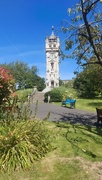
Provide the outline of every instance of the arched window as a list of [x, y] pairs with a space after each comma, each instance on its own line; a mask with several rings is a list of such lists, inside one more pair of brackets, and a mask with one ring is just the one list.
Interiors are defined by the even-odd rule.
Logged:
[[54, 62], [51, 62], [51, 67], [53, 71], [54, 66]]

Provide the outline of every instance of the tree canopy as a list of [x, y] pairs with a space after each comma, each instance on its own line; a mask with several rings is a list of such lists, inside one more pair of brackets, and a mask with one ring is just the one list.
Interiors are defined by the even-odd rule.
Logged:
[[[39, 90], [43, 90], [45, 86], [44, 87], [45, 80], [44, 82], [44, 78], [42, 78], [37, 75], [38, 71], [37, 67], [35, 66], [29, 67], [28, 64], [22, 61], [18, 61], [18, 59], [16, 62], [12, 62], [8, 64], [3, 64], [0, 66], [5, 67], [11, 71], [15, 79], [16, 84], [18, 85], [20, 89], [27, 88], [33, 88], [35, 86], [39, 86], [37, 87], [41, 89]], [[39, 84], [40, 82], [40, 86]]]
[[68, 8], [68, 13], [70, 16], [71, 17], [70, 22], [66, 20], [63, 20], [62, 23], [62, 28], [63, 32], [67, 34], [67, 38], [64, 39], [65, 45], [65, 49], [69, 51], [69, 53], [65, 54], [62, 51], [62, 57], [73, 58], [77, 60], [77, 64], [81, 65], [92, 64], [98, 64], [102, 66], [102, 13], [100, 7], [102, 5], [100, 0], [80, 0], [79, 3], [78, 3], [74, 6], [76, 7]]
[[83, 72], [79, 73], [74, 81], [74, 87], [78, 92], [78, 96], [80, 97], [89, 98], [98, 97], [102, 97], [102, 70], [101, 66], [97, 65], [93, 66], [95, 65], [88, 65], [84, 68]]

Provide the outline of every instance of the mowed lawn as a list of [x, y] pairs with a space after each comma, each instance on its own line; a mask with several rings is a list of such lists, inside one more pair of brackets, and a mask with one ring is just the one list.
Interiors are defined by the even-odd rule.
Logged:
[[99, 99], [76, 99], [76, 108], [84, 110], [86, 110], [94, 112], [96, 111], [96, 108], [102, 108], [102, 99], [101, 98]]
[[35, 161], [31, 168], [19, 171], [12, 172], [8, 174], [6, 173], [0, 173], [0, 180], [54, 180], [74, 180], [72, 179], [79, 180], [101, 180], [102, 178], [102, 129], [100, 128], [84, 126], [74, 125], [63, 123], [46, 122], [46, 125], [49, 129], [50, 130], [53, 137], [52, 142], [53, 146], [53, 150], [50, 152], [44, 157], [38, 161]]
[[[84, 99], [76, 98], [76, 108], [82, 110], [84, 110], [92, 112], [96, 112], [96, 108], [102, 108], [102, 99], [101, 98], [99, 99], [100, 98], [94, 99]], [[57, 105], [61, 105], [61, 102], [57, 102], [59, 103], [54, 103]]]

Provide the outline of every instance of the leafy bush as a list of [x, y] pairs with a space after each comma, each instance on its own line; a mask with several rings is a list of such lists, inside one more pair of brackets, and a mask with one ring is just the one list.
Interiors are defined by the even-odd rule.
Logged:
[[52, 91], [50, 95], [51, 97], [51, 102], [60, 102], [62, 99], [62, 93], [61, 95], [60, 91], [55, 90], [57, 91]]
[[98, 65], [90, 65], [86, 66], [82, 72], [78, 74], [74, 81], [74, 87], [77, 91], [78, 92], [78, 96], [84, 98], [89, 98], [102, 97], [102, 67]]
[[47, 128], [46, 125], [46, 121], [44, 120], [41, 121], [36, 119], [37, 106], [37, 102], [36, 105], [34, 117], [31, 121], [30, 116], [32, 112], [30, 110], [30, 104], [24, 105], [23, 105], [21, 110], [17, 113], [13, 113], [13, 111], [3, 113], [1, 108], [0, 111], [0, 170], [5, 172], [9, 172], [12, 170], [19, 170], [20, 168], [24, 169], [30, 167], [34, 161], [44, 156], [48, 151], [52, 150], [52, 137], [50, 132]]
[[62, 94], [60, 90], [58, 89], [60, 88], [57, 88], [53, 89], [53, 90], [46, 93], [45, 93], [44, 97], [45, 97], [44, 101], [47, 102], [48, 102], [48, 94], [50, 97], [50, 102], [61, 102], [62, 100]]
[[14, 80], [12, 75], [9, 70], [6, 69], [2, 67], [0, 67], [0, 105], [4, 104], [4, 101], [8, 101], [9, 103], [10, 96], [13, 92], [14, 82]]
[[44, 78], [40, 78], [39, 76], [37, 84], [37, 90], [40, 91], [44, 90], [45, 86], [46, 87]]
[[20, 90], [16, 91], [16, 94], [18, 98], [18, 101], [23, 102], [25, 102], [27, 100], [28, 96], [29, 93], [30, 95], [33, 91], [33, 89], [28, 89], [24, 90]]
[[68, 98], [76, 98], [77, 94], [76, 96], [76, 91], [72, 88], [66, 88], [63, 86], [61, 87], [55, 88], [52, 90], [46, 93], [45, 93], [44, 97], [45, 97], [44, 101], [47, 102], [48, 102], [48, 94], [50, 97], [50, 102], [60, 102], [65, 99]]
[[3, 127], [0, 125], [0, 169], [3, 171], [17, 170], [17, 169], [30, 167], [33, 162], [38, 159], [44, 156], [45, 156], [46, 153], [51, 150], [52, 146], [51, 145], [51, 139], [50, 134], [46, 127], [45, 128], [45, 123], [41, 121], [27, 121], [17, 122], [12, 121], [11, 123], [10, 121], [9, 127], [6, 123]]

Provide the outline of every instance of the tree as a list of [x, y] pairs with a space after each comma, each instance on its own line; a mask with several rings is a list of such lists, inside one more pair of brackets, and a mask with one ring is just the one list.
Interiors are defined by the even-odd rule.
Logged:
[[77, 60], [77, 64], [81, 65], [94, 64], [100, 64], [98, 65], [102, 66], [102, 15], [101, 10], [99, 10], [100, 5], [101, 7], [101, 1], [99, 0], [80, 0], [78, 4], [75, 5], [77, 6], [70, 8], [68, 8], [68, 12], [72, 17], [71, 16], [71, 21], [69, 22], [66, 20], [64, 20], [62, 25], [62, 29], [64, 33], [68, 33], [66, 39], [64, 39], [65, 45], [65, 49], [68, 50], [73, 49], [73, 50], [72, 54], [69, 50], [69, 54], [65, 55], [62, 51], [62, 57], [73, 58]]
[[79, 73], [74, 81], [74, 87], [78, 92], [79, 97], [90, 98], [92, 98], [100, 95], [102, 98], [102, 70], [101, 66], [97, 65], [96, 66], [92, 65], [88, 65], [84, 68], [83, 72]]
[[62, 86], [64, 84], [62, 80], [60, 78], [59, 80], [59, 86]]
[[46, 86], [45, 83], [45, 79], [38, 76], [37, 79], [38, 77], [37, 86], [38, 91], [42, 91]]
[[[37, 74], [38, 70], [36, 66], [33, 66], [30, 68], [27, 63], [22, 62], [24, 61], [19, 61], [17, 60], [16, 62], [12, 62], [8, 64], [3, 64], [0, 66], [7, 68], [5, 69], [9, 69], [12, 73], [15, 79], [15, 81], [19, 87], [19, 88], [23, 89], [24, 88], [33, 88], [36, 84], [36, 86], [39, 85], [37, 86], [42, 86], [42, 90], [45, 86], [44, 86], [45, 84], [44, 79], [38, 76]], [[39, 84], [40, 82], [40, 85]]]
[[13, 92], [14, 82], [14, 80], [12, 75], [10, 71], [2, 67], [0, 67], [0, 105], [4, 103], [4, 101], [8, 101], [9, 103], [10, 96]]

